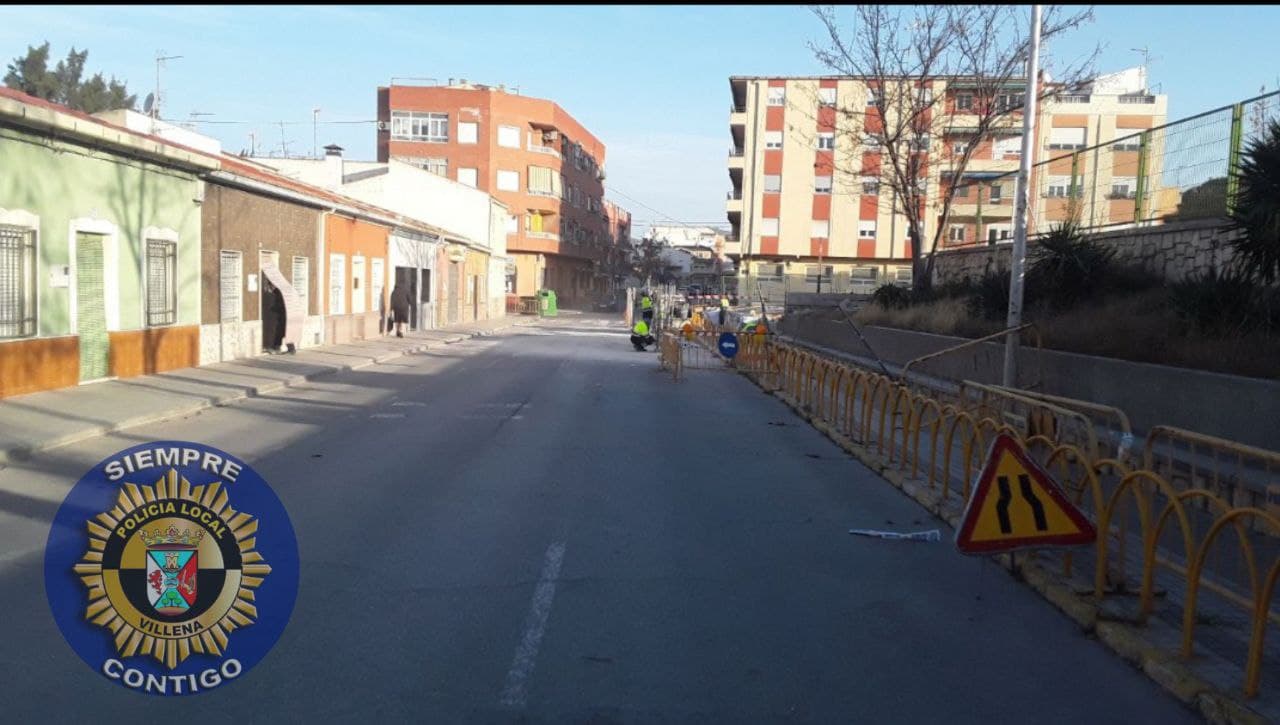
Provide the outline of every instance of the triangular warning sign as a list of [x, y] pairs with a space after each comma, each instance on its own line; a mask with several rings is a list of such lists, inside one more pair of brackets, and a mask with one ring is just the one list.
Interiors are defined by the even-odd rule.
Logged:
[[1094, 542], [1096, 535], [1095, 527], [1061, 492], [1048, 473], [1029, 457], [1014, 437], [1000, 433], [992, 444], [986, 463], [974, 488], [955, 538], [957, 548], [965, 554], [993, 554], [1028, 547], [1073, 546]]

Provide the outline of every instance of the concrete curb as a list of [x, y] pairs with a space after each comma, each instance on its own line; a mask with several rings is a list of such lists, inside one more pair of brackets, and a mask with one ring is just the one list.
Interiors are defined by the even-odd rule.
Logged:
[[[1084, 634], [1090, 634], [1114, 653], [1141, 670], [1149, 678], [1185, 705], [1195, 710], [1210, 723], [1226, 725], [1259, 725], [1270, 721], [1250, 708], [1240, 693], [1222, 690], [1194, 672], [1175, 652], [1159, 647], [1148, 641], [1142, 628], [1131, 624], [1103, 620], [1092, 598], [1079, 595], [1066, 583], [1038, 563], [1019, 556], [1016, 562], [1008, 553], [990, 557], [1015, 578], [1032, 588], [1075, 622]], [[840, 447], [919, 504], [929, 513], [955, 529], [960, 523], [960, 513], [946, 513], [940, 494], [929, 489], [927, 485], [906, 476], [893, 464], [888, 463], [875, 451], [848, 438], [781, 391], [770, 391], [754, 378], [745, 376], [765, 392], [778, 399]]]
[[369, 357], [364, 362], [342, 363], [309, 373], [293, 375], [283, 379], [245, 387], [238, 391], [210, 395], [201, 401], [127, 419], [107, 425], [98, 425], [36, 443], [0, 449], [0, 466], [27, 460], [39, 453], [139, 426], [180, 418], [205, 410], [281, 390], [341, 372], [357, 370], [420, 352], [443, 344], [448, 345], [479, 337], [487, 337], [498, 331], [517, 326], [529, 326], [529, 322], [513, 322], [499, 327], [462, 334], [454, 334], [447, 338], [424, 341], [393, 352]]

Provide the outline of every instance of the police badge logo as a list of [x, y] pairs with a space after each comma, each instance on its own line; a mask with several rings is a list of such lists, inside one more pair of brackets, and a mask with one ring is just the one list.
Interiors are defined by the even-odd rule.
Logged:
[[55, 617], [68, 642], [95, 670], [129, 688], [157, 695], [185, 695], [212, 689], [238, 677], [263, 657], [279, 637], [292, 610], [298, 583], [297, 548], [287, 513], [265, 482], [243, 462], [208, 446], [183, 442], [158, 442], [125, 450], [101, 462], [72, 489], [56, 516], [46, 551], [46, 588]]

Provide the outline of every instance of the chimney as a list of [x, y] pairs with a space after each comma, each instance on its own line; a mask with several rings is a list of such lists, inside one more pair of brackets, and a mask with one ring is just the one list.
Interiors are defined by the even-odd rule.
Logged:
[[343, 148], [335, 144], [331, 144], [324, 147], [325, 155], [324, 162], [327, 173], [326, 172], [327, 185], [330, 189], [339, 190], [343, 184], [344, 170], [344, 163], [342, 155]]

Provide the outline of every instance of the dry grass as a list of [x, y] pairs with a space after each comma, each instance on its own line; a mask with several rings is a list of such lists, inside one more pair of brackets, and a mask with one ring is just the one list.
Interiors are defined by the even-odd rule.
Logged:
[[[1230, 338], [1210, 338], [1191, 332], [1169, 307], [1167, 290], [1156, 288], [1121, 296], [1113, 296], [1063, 312], [1050, 312], [1043, 309], [1028, 309], [1026, 319], [1037, 324], [1046, 348], [1084, 354], [1263, 378], [1280, 378], [1280, 335], [1257, 332]], [[1003, 328], [1002, 323], [970, 317], [963, 299], [944, 299], [904, 309], [886, 310], [871, 303], [854, 314], [858, 323], [973, 338], [996, 332]]]

